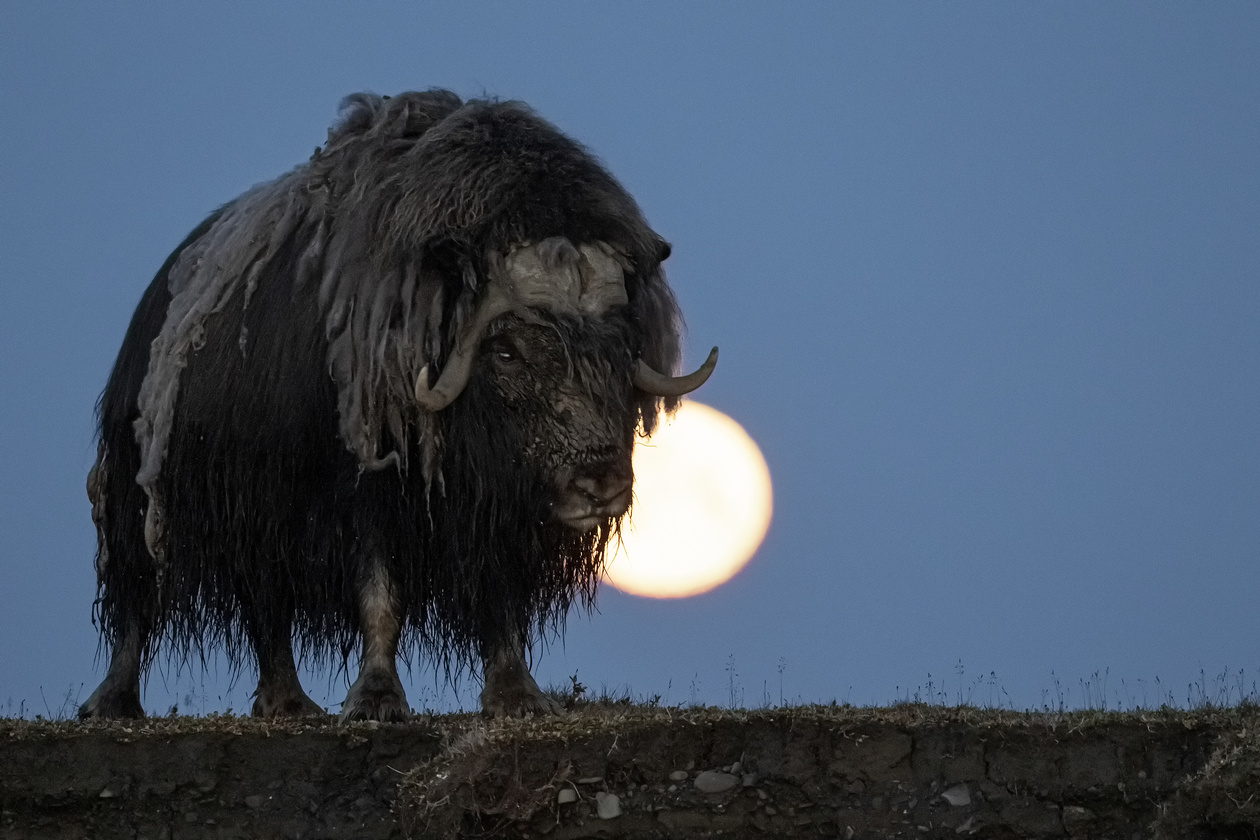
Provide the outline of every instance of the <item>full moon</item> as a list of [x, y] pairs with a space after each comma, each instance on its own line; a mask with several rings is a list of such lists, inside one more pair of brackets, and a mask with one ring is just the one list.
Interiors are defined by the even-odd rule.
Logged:
[[664, 418], [651, 438], [637, 442], [633, 455], [635, 498], [629, 519], [623, 524], [620, 543], [614, 542], [605, 578], [619, 589], [636, 595], [660, 598], [681, 598], [705, 592], [729, 580], [750, 560], [767, 533], [772, 513], [772, 493], [769, 469], [756, 444], [737, 422], [712, 407], [685, 400], [671, 421]]

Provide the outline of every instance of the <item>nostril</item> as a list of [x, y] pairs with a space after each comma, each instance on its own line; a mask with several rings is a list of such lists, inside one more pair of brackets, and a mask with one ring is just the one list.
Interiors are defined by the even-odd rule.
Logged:
[[610, 501], [625, 492], [631, 486], [631, 479], [618, 475], [611, 476], [593, 477], [586, 476], [575, 479], [573, 485], [593, 502], [600, 503]]
[[623, 477], [619, 476], [606, 480], [608, 491], [606, 498], [613, 498], [621, 494], [630, 488], [632, 481], [631, 477]]
[[601, 486], [602, 482], [599, 479], [590, 477], [578, 477], [573, 483], [575, 487], [592, 501], [597, 502], [602, 500]]

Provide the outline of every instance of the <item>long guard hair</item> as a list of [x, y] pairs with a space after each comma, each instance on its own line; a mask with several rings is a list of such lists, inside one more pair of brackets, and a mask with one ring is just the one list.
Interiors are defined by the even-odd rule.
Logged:
[[[671, 373], [679, 361], [680, 314], [660, 265], [669, 247], [647, 224], [635, 202], [590, 153], [518, 102], [461, 101], [449, 91], [435, 90], [389, 98], [361, 93], [347, 98], [326, 143], [308, 163], [227, 203], [197, 227], [162, 266], [137, 309], [101, 399], [98, 462], [88, 481], [99, 538], [97, 615], [106, 641], [117, 643], [129, 621], [142, 621], [154, 634], [145, 658], [163, 641], [185, 654], [221, 644], [238, 665], [246, 642], [292, 621], [303, 653], [348, 656], [356, 636], [355, 584], [369, 561], [385, 564], [401, 588], [409, 636], [447, 664], [465, 664], [510, 635], [557, 627], [574, 600], [590, 603], [614, 520], [585, 536], [542, 524], [533, 501], [542, 491], [489, 456], [511, 447], [474, 383], [447, 412], [427, 412], [416, 403], [412, 385], [426, 365], [439, 372], [480, 298], [491, 253], [554, 236], [614, 244], [627, 257], [627, 306], [595, 333], [572, 325], [572, 342], [622, 344], [626, 370], [636, 358]], [[634, 392], [639, 423], [650, 434], [661, 407], [677, 402]]]

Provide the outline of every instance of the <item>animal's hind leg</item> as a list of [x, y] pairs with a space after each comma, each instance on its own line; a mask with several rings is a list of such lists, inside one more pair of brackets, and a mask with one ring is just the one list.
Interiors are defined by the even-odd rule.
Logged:
[[145, 718], [140, 696], [140, 676], [144, 647], [148, 637], [140, 620], [134, 618], [128, 622], [112, 651], [109, 668], [104, 679], [88, 699], [79, 707], [78, 714], [79, 719], [102, 718]]
[[[131, 587], [123, 585], [127, 576], [127, 554], [121, 550], [116, 553], [125, 566], [120, 581], [117, 567], [109, 562], [110, 552], [107, 542], [107, 499], [105, 488], [109, 475], [106, 457], [107, 447], [100, 442], [96, 464], [89, 472], [86, 488], [98, 537], [97, 575], [104, 594], [115, 593], [112, 603], [126, 606], [121, 615], [111, 611], [114, 621], [105, 624], [117, 628], [121, 623], [121, 632], [114, 635], [109, 668], [104, 679], [78, 711], [79, 718], [141, 718], [145, 716], [140, 695], [140, 676], [152, 625], [145, 617], [152, 614], [142, 605], [154, 603], [157, 593], [148, 586], [149, 576], [144, 573], [136, 574], [133, 565]], [[117, 593], [120, 586], [129, 597], [119, 599]], [[133, 523], [138, 523], [138, 517], [133, 517]]]
[[259, 669], [259, 680], [252, 709], [253, 717], [293, 717], [326, 715], [326, 711], [311, 699], [301, 687], [293, 654], [291, 635], [291, 621], [275, 621], [272, 626], [251, 634]]
[[348, 692], [341, 715], [341, 722], [366, 719], [386, 721], [403, 721], [410, 717], [410, 709], [397, 671], [396, 660], [401, 628], [402, 614], [398, 595], [385, 569], [375, 562], [359, 577], [358, 594], [362, 652], [359, 675]]
[[559, 703], [544, 693], [530, 674], [525, 655], [525, 643], [520, 637], [514, 635], [509, 640], [502, 642], [487, 656], [483, 657], [484, 686], [480, 696], [483, 713], [490, 716], [522, 716], [530, 714], [558, 714], [562, 711]]

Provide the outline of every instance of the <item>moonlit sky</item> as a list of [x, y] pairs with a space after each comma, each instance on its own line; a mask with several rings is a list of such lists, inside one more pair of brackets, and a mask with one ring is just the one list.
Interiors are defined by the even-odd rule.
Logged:
[[[689, 320], [688, 364], [720, 344], [722, 363], [697, 398], [735, 417], [761, 445], [775, 481], [775, 516], [765, 547], [732, 583], [691, 600], [655, 601], [603, 590], [597, 615], [572, 615], [565, 641], [536, 652], [540, 683], [581, 682], [675, 702], [842, 701], [883, 704], [931, 684], [1020, 708], [1097, 695], [1105, 673], [1107, 701], [1185, 699], [1188, 683], [1229, 670], [1249, 684], [1260, 668], [1260, 6], [1251, 3], [790, 4], [686, 3], [393, 4], [6, 4], [0, 14], [0, 714], [57, 714], [67, 697], [85, 699], [103, 674], [92, 622], [94, 536], [83, 486], [94, 456], [92, 411], [136, 302], [165, 256], [212, 208], [308, 159], [347, 93], [449, 87], [461, 95], [522, 99], [596, 152], [639, 200], [653, 226], [675, 245], [667, 269]], [[248, 709], [252, 673], [233, 685], [215, 666], [208, 673], [154, 669], [145, 701], [149, 712]], [[475, 685], [454, 694], [417, 660], [407, 681], [413, 706], [467, 704]], [[337, 709], [346, 683], [321, 671], [305, 678], [313, 698]]]
[[760, 548], [773, 516], [773, 489], [768, 467], [756, 444], [734, 420], [711, 407], [687, 397], [672, 417], [667, 415], [649, 439], [637, 441], [633, 451], [634, 501], [630, 517], [623, 521], [605, 577], [624, 592], [654, 597], [691, 597], [720, 585], [738, 573]]

